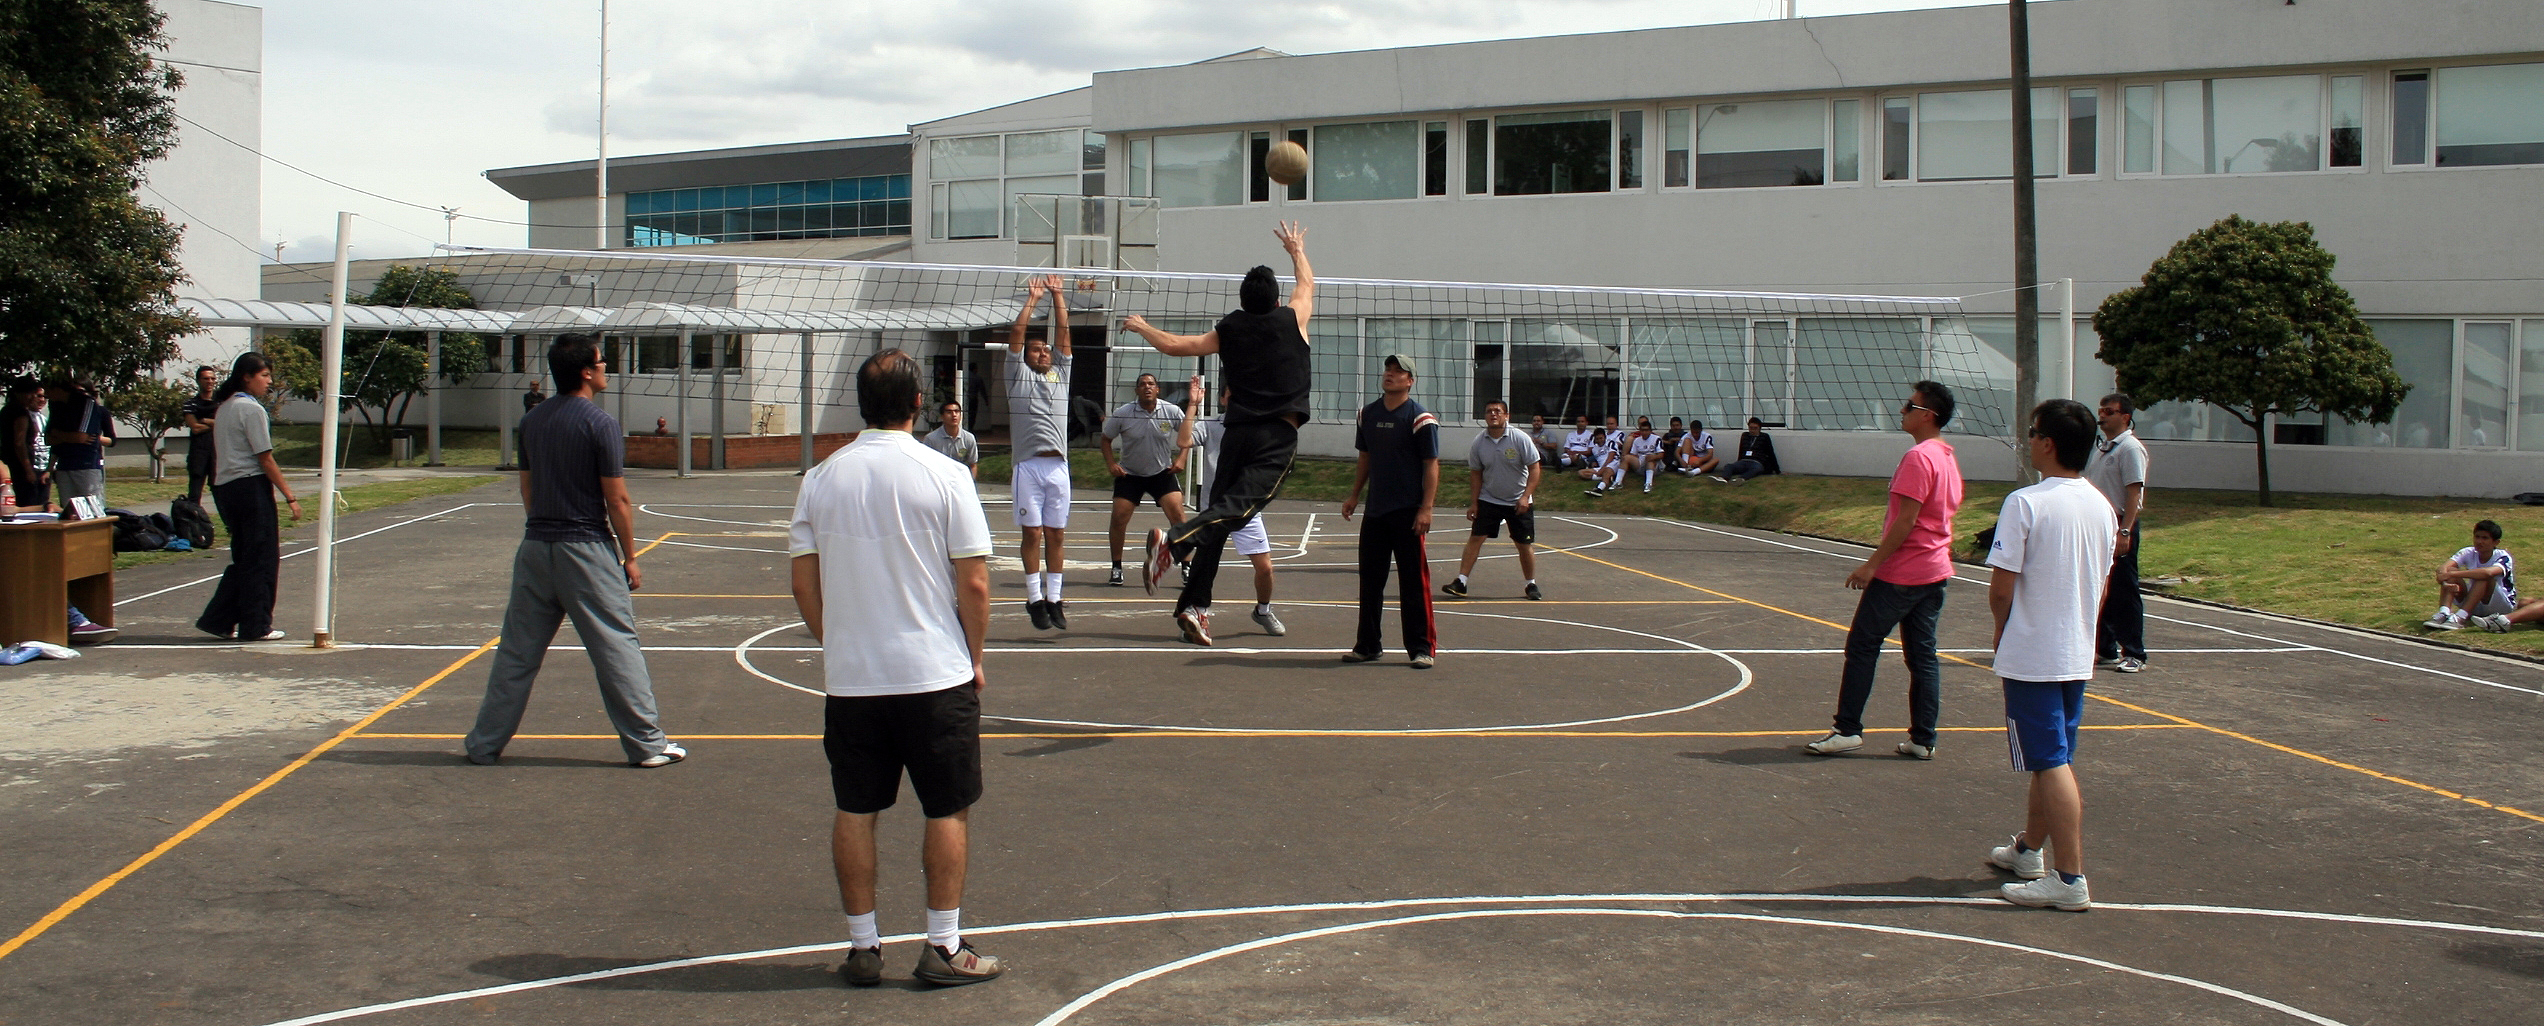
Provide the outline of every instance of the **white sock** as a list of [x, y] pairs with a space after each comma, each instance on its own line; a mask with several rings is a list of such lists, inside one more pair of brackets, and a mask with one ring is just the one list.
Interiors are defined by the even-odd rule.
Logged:
[[1043, 575], [1044, 580], [1043, 589], [1046, 598], [1051, 601], [1058, 602], [1062, 600], [1062, 590], [1063, 574], [1056, 572], [1050, 572]]
[[881, 943], [875, 912], [847, 915], [850, 945], [855, 948], [868, 949], [879, 948]]
[[960, 947], [960, 907], [949, 910], [926, 909], [928, 943], [944, 951], [958, 951]]
[[1464, 586], [1469, 583], [1467, 574], [1461, 573], [1456, 576], [1455, 583]]
[[1526, 580], [1525, 584], [1529, 586], [1534, 586], [1538, 584], [1537, 580], [1533, 578], [1530, 578]]
[[1260, 614], [1268, 614], [1271, 610], [1271, 604], [1268, 602], [1258, 602], [1255, 607], [1255, 613]]
[[1044, 599], [1042, 581], [1042, 575], [1037, 573], [1027, 573], [1026, 578], [1026, 589], [1029, 602], [1038, 602]]
[[1654, 483], [1655, 475], [1655, 470], [1651, 468], [1647, 468], [1644, 472], [1644, 476], [1643, 481], [1645, 489], [1650, 489]]

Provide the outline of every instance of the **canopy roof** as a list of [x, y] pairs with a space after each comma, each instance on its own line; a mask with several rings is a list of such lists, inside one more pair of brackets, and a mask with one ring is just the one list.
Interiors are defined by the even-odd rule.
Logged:
[[[627, 332], [690, 330], [715, 333], [833, 333], [886, 330], [960, 330], [1012, 323], [1021, 301], [1007, 300], [954, 306], [789, 311], [642, 302], [619, 308], [549, 306], [521, 311], [347, 305], [344, 309], [347, 329], [542, 334], [587, 330]], [[328, 304], [250, 300], [180, 298], [176, 304], [209, 327], [324, 328], [331, 316]]]

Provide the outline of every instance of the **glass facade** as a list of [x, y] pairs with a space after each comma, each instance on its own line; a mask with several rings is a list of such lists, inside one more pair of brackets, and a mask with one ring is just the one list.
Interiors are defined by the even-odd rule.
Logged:
[[[1068, 129], [929, 139], [925, 152], [930, 190], [930, 239], [982, 239], [1012, 237], [1021, 218], [1032, 215], [1018, 206], [1018, 198], [1029, 194], [1083, 196], [1104, 195], [1107, 137], [1101, 133], [1072, 128]], [[1159, 167], [1155, 183], [1150, 183], [1149, 145], [1133, 144], [1127, 170], [1137, 189], [1168, 186], [1169, 169]], [[1161, 141], [1156, 151], [1162, 159], [1167, 152]]]
[[625, 246], [638, 248], [713, 243], [898, 235], [911, 233], [910, 175], [902, 174], [839, 179], [669, 190], [626, 194]]

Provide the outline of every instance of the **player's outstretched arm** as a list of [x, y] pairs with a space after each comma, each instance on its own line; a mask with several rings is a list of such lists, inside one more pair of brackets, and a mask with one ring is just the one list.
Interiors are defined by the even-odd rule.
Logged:
[[1219, 352], [1219, 340], [1214, 330], [1201, 336], [1179, 335], [1163, 331], [1146, 322], [1142, 316], [1134, 314], [1125, 318], [1122, 325], [1123, 329], [1139, 335], [1158, 351], [1169, 356], [1184, 357], [1215, 354]]
[[1042, 279], [1030, 279], [1027, 284], [1028, 294], [1016, 320], [1012, 325], [1008, 343], [1009, 352], [1020, 355], [1024, 352], [1027, 334], [1035, 309], [1042, 298], [1045, 287]]
[[1073, 357], [1073, 347], [1069, 316], [1069, 300], [1065, 283], [1058, 275], [1045, 277], [1045, 290], [1053, 301], [1056, 324], [1053, 329], [1056, 355], [1063, 357]]
[[1295, 221], [1284, 221], [1277, 226], [1274, 234], [1293, 261], [1295, 282], [1288, 305], [1293, 310], [1303, 335], [1313, 309], [1314, 280], [1305, 246], [1305, 229]]

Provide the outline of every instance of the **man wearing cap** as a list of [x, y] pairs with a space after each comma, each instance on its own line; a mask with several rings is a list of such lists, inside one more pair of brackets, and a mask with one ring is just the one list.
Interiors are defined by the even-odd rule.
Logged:
[[1404, 646], [1415, 669], [1430, 669], [1436, 661], [1436, 639], [1425, 548], [1438, 481], [1438, 419], [1409, 397], [1417, 371], [1413, 359], [1399, 352], [1385, 356], [1381, 397], [1359, 411], [1355, 443], [1359, 453], [1354, 480], [1340, 513], [1346, 521], [1352, 519], [1365, 486], [1369, 493], [1368, 517], [1362, 522], [1359, 540], [1360, 602], [1356, 645], [1341, 658], [1352, 663], [1373, 661], [1381, 656], [1380, 621], [1391, 559], [1397, 566]]
[[1294, 283], [1287, 303], [1279, 303], [1279, 283], [1268, 265], [1251, 268], [1239, 286], [1240, 308], [1222, 317], [1210, 333], [1199, 336], [1174, 335], [1151, 326], [1138, 314], [1126, 318], [1123, 326], [1169, 357], [1219, 355], [1228, 391], [1217, 467], [1208, 487], [1209, 506], [1169, 530], [1150, 531], [1143, 585], [1151, 595], [1169, 565], [1189, 560], [1188, 574], [1173, 617], [1185, 641], [1209, 646], [1209, 606], [1218, 566], [1230, 535], [1251, 521], [1277, 496], [1295, 458], [1299, 428], [1308, 420], [1311, 379], [1306, 326], [1313, 312], [1314, 280], [1304, 246], [1305, 230], [1294, 222], [1281, 222], [1273, 233], [1293, 261]]

